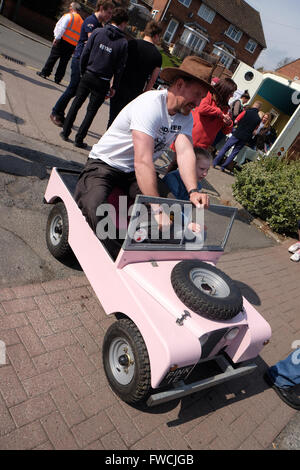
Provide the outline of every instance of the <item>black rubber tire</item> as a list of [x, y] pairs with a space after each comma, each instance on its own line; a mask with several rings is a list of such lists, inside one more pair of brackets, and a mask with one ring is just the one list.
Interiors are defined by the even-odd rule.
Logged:
[[[202, 316], [209, 319], [219, 321], [232, 319], [243, 309], [243, 300], [239, 289], [232, 279], [223, 272], [215, 267], [199, 260], [186, 260], [177, 264], [173, 269], [171, 275], [171, 280], [173, 288], [179, 298], [189, 309]], [[210, 272], [212, 277], [227, 286], [226, 288], [227, 292], [226, 295], [217, 297], [210, 294], [208, 289], [200, 289], [194, 283], [191, 278], [191, 273], [193, 269], [205, 270]]]
[[[136, 325], [129, 318], [122, 318], [110, 326], [105, 335], [103, 342], [102, 356], [105, 373], [111, 388], [122, 400], [128, 403], [133, 404], [140, 402], [148, 395], [151, 385], [151, 376], [150, 363], [147, 349], [142, 336]], [[123, 338], [127, 341], [131, 348], [133, 353], [134, 367], [134, 373], [130, 383], [124, 385], [117, 381], [112, 371], [109, 358], [109, 353], [112, 342], [115, 338]]]
[[[47, 246], [50, 252], [55, 258], [59, 260], [63, 260], [69, 257], [73, 253], [71, 248], [68, 242], [69, 230], [69, 223], [67, 211], [65, 206], [63, 202], [57, 202], [54, 206], [50, 212], [47, 220], [46, 233], [46, 240]], [[53, 223], [60, 218], [61, 224], [61, 230], [60, 239], [58, 243], [54, 244], [51, 238], [51, 232], [53, 229]]]

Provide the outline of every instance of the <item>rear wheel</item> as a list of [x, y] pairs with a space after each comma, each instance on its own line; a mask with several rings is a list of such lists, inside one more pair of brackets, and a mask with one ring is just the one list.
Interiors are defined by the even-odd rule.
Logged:
[[72, 252], [71, 248], [68, 242], [69, 230], [69, 224], [67, 211], [63, 202], [58, 202], [52, 209], [48, 217], [46, 229], [46, 242], [49, 250], [52, 255], [58, 260], [62, 260], [70, 256]]
[[174, 267], [171, 276], [171, 281], [175, 292], [182, 302], [189, 308], [200, 315], [206, 318], [219, 321], [232, 319], [243, 309], [243, 300], [240, 291], [232, 279], [219, 269], [204, 262], [196, 260], [187, 260], [179, 263]]
[[144, 399], [149, 392], [151, 380], [150, 364], [147, 349], [141, 334], [135, 324], [129, 319], [121, 319], [110, 326], [105, 336], [103, 344], [103, 362], [106, 375], [112, 390], [124, 401], [128, 403], [136, 403]]

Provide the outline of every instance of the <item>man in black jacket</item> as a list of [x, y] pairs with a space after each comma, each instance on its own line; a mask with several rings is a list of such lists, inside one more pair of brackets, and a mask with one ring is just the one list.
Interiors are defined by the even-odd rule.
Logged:
[[[89, 103], [85, 117], [75, 137], [75, 146], [82, 148], [88, 146], [83, 141], [94, 118], [98, 110], [107, 96], [113, 96], [118, 85], [127, 60], [127, 41], [124, 35], [124, 31], [128, 21], [128, 15], [126, 9], [122, 8], [117, 8], [113, 11], [111, 23], [103, 28], [94, 30], [89, 39], [82, 53], [80, 65], [82, 77], [77, 90], [75, 98], [65, 119], [63, 130], [60, 134], [64, 140], [69, 140], [70, 133], [78, 112], [88, 96], [90, 95]], [[110, 88], [110, 79], [114, 77], [113, 85]]]
[[232, 147], [234, 147], [231, 153], [221, 167], [221, 171], [224, 171], [225, 167], [229, 165], [242, 148], [251, 140], [254, 130], [257, 128], [261, 121], [258, 113], [261, 108], [262, 102], [256, 101], [251, 108], [244, 112], [239, 115], [238, 120], [238, 127], [234, 130], [232, 135], [225, 144], [219, 152], [217, 156], [213, 161], [213, 167], [215, 167], [223, 158], [228, 150]]

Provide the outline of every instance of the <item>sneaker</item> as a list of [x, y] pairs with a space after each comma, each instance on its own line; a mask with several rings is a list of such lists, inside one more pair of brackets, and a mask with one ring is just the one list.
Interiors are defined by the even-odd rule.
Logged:
[[273, 389], [281, 399], [284, 402], [289, 406], [297, 410], [300, 410], [300, 390], [299, 385], [292, 386], [287, 388], [281, 388], [275, 385], [274, 381], [273, 380], [268, 371], [264, 374], [264, 379], [269, 386], [273, 388]]
[[298, 250], [300, 249], [300, 241], [298, 242], [297, 242], [289, 247], [288, 250], [290, 253], [294, 253]]
[[299, 250], [295, 252], [290, 258], [290, 260], [294, 261], [295, 262], [299, 262], [300, 260], [300, 249], [297, 249]]
[[59, 116], [52, 114], [50, 114], [50, 118], [53, 123], [54, 124], [59, 127], [63, 127], [63, 123]]

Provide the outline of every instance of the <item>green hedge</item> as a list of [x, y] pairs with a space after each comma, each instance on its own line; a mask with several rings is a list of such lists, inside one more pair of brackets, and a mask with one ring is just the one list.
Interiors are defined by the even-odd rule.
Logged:
[[241, 203], [251, 214], [262, 219], [268, 223], [271, 229], [278, 233], [287, 234], [297, 233], [297, 222], [300, 217], [300, 161], [287, 162], [279, 159], [275, 156], [264, 158], [261, 160], [243, 165], [240, 172], [235, 172], [236, 180], [233, 186], [233, 193], [237, 201]]

